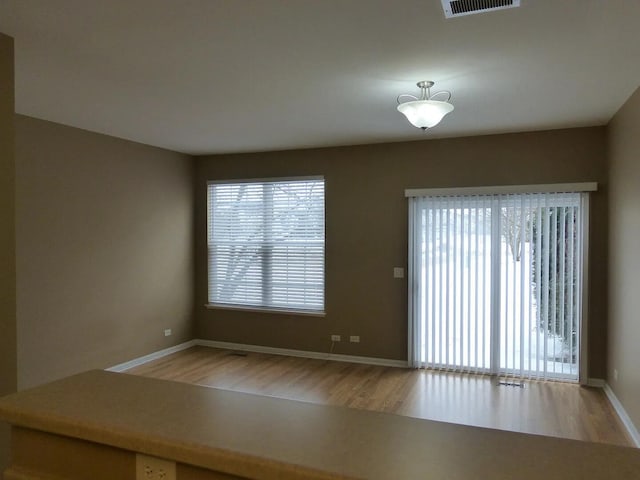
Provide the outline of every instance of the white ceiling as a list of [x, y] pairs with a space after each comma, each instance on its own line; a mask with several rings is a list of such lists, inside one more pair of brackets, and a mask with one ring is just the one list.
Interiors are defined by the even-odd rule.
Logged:
[[[522, 0], [522, 7], [446, 20], [439, 0], [0, 0], [0, 30], [16, 38], [16, 109], [19, 113], [183, 152], [195, 154], [270, 150], [396, 141], [605, 124], [640, 84], [640, 0]], [[416, 81], [428, 79], [436, 81], [435, 89], [452, 90], [455, 109], [440, 125], [425, 133], [411, 126], [395, 109], [398, 93], [417, 93]]]

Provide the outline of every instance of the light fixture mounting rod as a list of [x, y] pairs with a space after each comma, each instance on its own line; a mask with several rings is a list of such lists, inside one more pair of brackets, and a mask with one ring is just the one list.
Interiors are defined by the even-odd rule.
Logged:
[[417, 83], [417, 86], [422, 89], [423, 88], [431, 88], [434, 84], [434, 82], [432, 81], [421, 81]]
[[430, 88], [434, 85], [434, 81], [421, 81], [417, 83], [417, 85], [421, 91], [420, 100], [430, 100], [431, 95], [430, 90]]

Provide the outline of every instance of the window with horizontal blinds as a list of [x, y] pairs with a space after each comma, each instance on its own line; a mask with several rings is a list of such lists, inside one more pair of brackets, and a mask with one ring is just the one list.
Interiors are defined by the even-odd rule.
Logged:
[[211, 305], [261, 308], [273, 310], [323, 312], [324, 306], [325, 210], [324, 205], [324, 180], [320, 178], [308, 179], [269, 180], [208, 183], [208, 300]]
[[586, 227], [583, 221], [588, 204], [588, 193], [537, 193], [494, 195], [455, 195], [414, 197], [410, 199], [410, 361], [413, 366], [460, 371], [492, 373], [525, 378], [545, 378], [578, 380], [579, 370], [581, 318], [582, 314], [584, 241]]

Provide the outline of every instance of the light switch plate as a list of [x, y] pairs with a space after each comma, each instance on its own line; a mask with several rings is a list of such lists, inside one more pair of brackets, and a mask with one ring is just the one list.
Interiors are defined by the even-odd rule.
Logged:
[[402, 267], [394, 267], [393, 270], [393, 277], [396, 278], [404, 278], [404, 268]]

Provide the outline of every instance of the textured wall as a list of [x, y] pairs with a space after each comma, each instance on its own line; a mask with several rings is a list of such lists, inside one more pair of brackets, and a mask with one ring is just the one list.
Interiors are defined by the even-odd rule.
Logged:
[[[349, 147], [197, 157], [196, 165], [196, 335], [206, 339], [326, 352], [330, 347], [329, 334], [361, 335], [361, 344], [344, 343], [336, 345], [334, 352], [394, 359], [406, 359], [407, 339], [407, 279], [392, 279], [393, 267], [407, 265], [407, 201], [404, 196], [405, 188], [549, 183], [598, 181], [603, 188], [592, 196], [591, 232], [590, 349], [590, 377], [605, 376], [606, 316], [606, 191], [605, 128], [588, 128]], [[324, 174], [326, 182], [326, 317], [320, 318], [291, 315], [204, 309], [207, 300], [206, 247], [206, 180], [299, 176]]]
[[[608, 127], [608, 151], [610, 183], [609, 216], [609, 297], [608, 382], [636, 426], [640, 429], [640, 297], [639, 293], [640, 253], [639, 241], [640, 237], [640, 89], [638, 89], [613, 118]], [[614, 369], [618, 371], [618, 379], [614, 379]]]
[[[192, 339], [193, 259], [193, 160], [187, 156], [119, 139], [18, 115], [16, 119], [16, 186], [18, 377], [19, 389], [92, 368], [103, 368]], [[173, 328], [173, 336], [163, 337], [164, 328]]]

